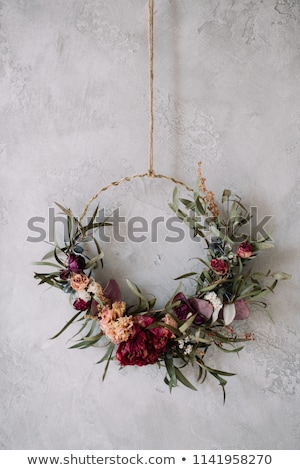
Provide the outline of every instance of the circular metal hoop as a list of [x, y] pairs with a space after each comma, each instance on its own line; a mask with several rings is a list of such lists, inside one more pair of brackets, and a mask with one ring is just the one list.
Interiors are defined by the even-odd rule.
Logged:
[[135, 179], [140, 178], [145, 178], [147, 177], [153, 179], [163, 179], [174, 183], [184, 187], [188, 192], [193, 190], [181, 181], [171, 177], [162, 174], [158, 174], [152, 173], [154, 174], [149, 175], [149, 173], [144, 173], [142, 174], [135, 174], [128, 177], [124, 177], [117, 181], [112, 182], [102, 188], [95, 193], [90, 199], [87, 203], [79, 218], [80, 223], [87, 212], [90, 205], [100, 194], [113, 187], [119, 186], [121, 184], [125, 182], [129, 182]]

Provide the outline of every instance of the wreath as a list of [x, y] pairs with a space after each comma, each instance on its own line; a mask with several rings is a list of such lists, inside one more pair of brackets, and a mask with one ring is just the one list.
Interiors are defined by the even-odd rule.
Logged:
[[[243, 205], [240, 197], [231, 194], [230, 190], [224, 189], [220, 205], [216, 204], [214, 194], [206, 188], [199, 163], [196, 187], [184, 198], [180, 198], [177, 184], [169, 205], [180, 221], [188, 225], [195, 237], [200, 237], [205, 244], [205, 258], [198, 258], [199, 270], [183, 274], [176, 279], [180, 285], [163, 308], [155, 309], [156, 298], [145, 296], [139, 287], [127, 279], [128, 288], [135, 294], [136, 301], [133, 305], [128, 303], [116, 280], [112, 278], [105, 286], [97, 275], [99, 265], [103, 266], [104, 253], [96, 237], [97, 231], [109, 223], [105, 219], [98, 222], [99, 204], [86, 224], [69, 209], [57, 204], [67, 220], [68, 238], [61, 244], [54, 242], [52, 248], [37, 265], [51, 267], [51, 272], [34, 274], [40, 285], [48, 285], [59, 289], [68, 294], [75, 313], [63, 327], [52, 339], [56, 338], [75, 322], [80, 322], [77, 340], [70, 348], [86, 349], [93, 346], [102, 346], [105, 351], [98, 363], [106, 362], [103, 374], [104, 381], [110, 362], [114, 359], [121, 367], [157, 364], [165, 369], [164, 381], [171, 391], [179, 382], [193, 390], [197, 389], [182, 371], [188, 364], [198, 369], [197, 380], [201, 383], [209, 376], [216, 378], [223, 389], [224, 401], [226, 378], [235, 374], [217, 369], [207, 363], [208, 351], [215, 348], [222, 352], [239, 353], [243, 348], [242, 343], [255, 339], [253, 333], [237, 334], [237, 323], [247, 319], [252, 305], [267, 309], [266, 296], [273, 292], [279, 281], [291, 277], [283, 272], [260, 272], [253, 269], [252, 264], [262, 251], [274, 247], [270, 237], [255, 239], [243, 231], [248, 227], [252, 214]], [[184, 279], [193, 279], [195, 283], [194, 295], [187, 295], [182, 286]], [[91, 243], [96, 251], [95, 256], [90, 257]], [[125, 178], [108, 186], [103, 190], [129, 179]]]

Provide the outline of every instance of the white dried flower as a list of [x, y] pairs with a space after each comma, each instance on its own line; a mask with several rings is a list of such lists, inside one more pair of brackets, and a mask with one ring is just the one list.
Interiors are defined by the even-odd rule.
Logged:
[[102, 288], [100, 284], [93, 280], [92, 281], [88, 286], [88, 287], [87, 291], [90, 292], [98, 297], [100, 297], [102, 294]]
[[80, 299], [84, 300], [85, 302], [89, 302], [91, 300], [91, 296], [84, 288], [83, 290], [77, 291], [77, 297]]
[[192, 352], [193, 346], [191, 345], [187, 345], [184, 353], [186, 355], [190, 354]]
[[237, 258], [237, 255], [236, 254], [231, 252], [231, 253], [228, 254], [228, 260], [236, 262]]
[[209, 301], [212, 305], [214, 309], [212, 316], [212, 322], [214, 322], [217, 320], [219, 312], [221, 309], [223, 305], [221, 301], [215, 292], [208, 292], [204, 297], [204, 299]]

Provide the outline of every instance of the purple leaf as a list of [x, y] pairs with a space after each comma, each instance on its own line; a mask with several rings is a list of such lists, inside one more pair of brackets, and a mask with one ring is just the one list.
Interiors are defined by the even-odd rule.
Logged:
[[114, 279], [110, 279], [107, 284], [103, 291], [103, 294], [104, 296], [112, 301], [112, 303], [118, 302], [122, 300], [121, 292], [119, 287], [117, 283]]
[[206, 300], [202, 299], [194, 298], [190, 298], [189, 301], [194, 311], [200, 314], [206, 318], [208, 320], [210, 319], [213, 313], [213, 307], [211, 303]]
[[243, 320], [247, 318], [248, 318], [250, 311], [248, 306], [245, 300], [243, 299], [242, 299], [235, 301], [236, 312], [235, 319], [236, 320]]

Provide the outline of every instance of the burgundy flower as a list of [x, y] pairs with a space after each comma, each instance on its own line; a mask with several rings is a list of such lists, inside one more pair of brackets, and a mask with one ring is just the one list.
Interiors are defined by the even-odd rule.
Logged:
[[212, 261], [211, 259], [210, 265], [211, 269], [217, 274], [222, 276], [226, 275], [228, 271], [228, 267], [227, 262], [220, 259], [213, 259]]
[[68, 279], [70, 274], [69, 270], [61, 270], [59, 273], [59, 277], [63, 280], [67, 280]]
[[173, 299], [173, 303], [180, 301], [179, 305], [174, 307], [173, 310], [175, 311], [176, 315], [180, 320], [185, 321], [189, 313], [193, 315], [197, 313], [197, 315], [194, 320], [194, 324], [199, 325], [210, 319], [213, 313], [213, 308], [212, 304], [208, 301], [203, 299], [193, 298], [187, 299], [184, 294], [180, 291]]
[[183, 293], [179, 292], [173, 299], [172, 303], [176, 303], [176, 302], [180, 301], [179, 305], [173, 307], [174, 312], [175, 310], [176, 315], [179, 319], [183, 321], [187, 319], [188, 314], [190, 313], [194, 314], [195, 313], [190, 303]]
[[84, 257], [80, 255], [76, 255], [72, 253], [72, 254], [69, 255], [68, 260], [68, 270], [74, 273], [80, 273], [85, 269], [86, 263]]
[[250, 257], [251, 256], [253, 252], [253, 248], [251, 244], [247, 242], [242, 242], [239, 246], [236, 252], [236, 254], [240, 257], [245, 259]]
[[74, 301], [73, 306], [76, 310], [83, 311], [87, 310], [89, 306], [89, 302], [87, 302], [84, 300], [79, 298]]
[[116, 357], [122, 366], [132, 365], [143, 366], [149, 364], [154, 364], [166, 350], [170, 339], [172, 335], [171, 331], [163, 327], [155, 327], [151, 329], [147, 329], [148, 326], [152, 324], [155, 320], [151, 317], [147, 315], [138, 315], [133, 317], [134, 325], [133, 332], [128, 341], [120, 343], [116, 352]]

